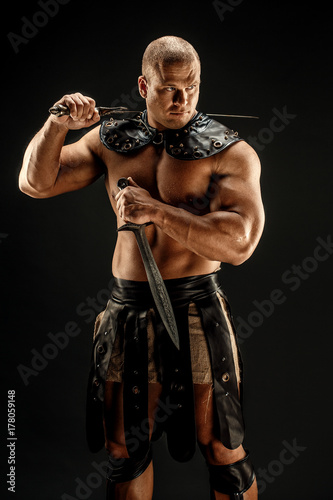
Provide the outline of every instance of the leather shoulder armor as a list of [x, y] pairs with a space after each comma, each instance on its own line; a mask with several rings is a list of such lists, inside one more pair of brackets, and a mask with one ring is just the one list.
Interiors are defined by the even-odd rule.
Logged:
[[242, 140], [237, 133], [217, 121], [202, 113], [198, 113], [188, 122], [186, 126], [180, 129], [168, 129], [162, 132], [150, 126], [147, 121], [147, 111], [139, 112], [135, 118], [123, 119], [116, 120], [112, 118], [103, 122], [100, 128], [100, 137], [103, 144], [109, 149], [118, 153], [128, 154], [134, 152], [151, 143], [157, 146], [163, 144], [168, 154], [172, 157], [182, 160], [193, 160], [206, 158], [216, 154], [235, 142]]

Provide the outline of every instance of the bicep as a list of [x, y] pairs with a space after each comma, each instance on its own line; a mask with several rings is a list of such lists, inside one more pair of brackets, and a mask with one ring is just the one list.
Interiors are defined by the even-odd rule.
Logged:
[[251, 234], [256, 241], [261, 234], [264, 222], [264, 212], [261, 195], [260, 182], [260, 178], [261, 168], [259, 158], [253, 149], [246, 142], [240, 142], [231, 147], [229, 151], [227, 150], [225, 156], [221, 156], [221, 160], [217, 170], [218, 174], [218, 195], [212, 200], [210, 210], [218, 219], [218, 214], [221, 213], [221, 219], [225, 220], [225, 215], [229, 213], [233, 222], [231, 230], [235, 230], [236, 224], [244, 234]]

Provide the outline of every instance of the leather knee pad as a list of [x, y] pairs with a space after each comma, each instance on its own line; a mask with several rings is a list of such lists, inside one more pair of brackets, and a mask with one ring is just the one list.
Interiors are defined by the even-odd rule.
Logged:
[[106, 476], [107, 478], [107, 491], [106, 500], [113, 500], [114, 498], [115, 484], [130, 481], [140, 476], [148, 467], [152, 459], [152, 450], [150, 445], [146, 455], [142, 457], [136, 457], [115, 459], [109, 455], [109, 458]]
[[224, 494], [228, 494], [232, 500], [243, 500], [243, 495], [251, 486], [255, 478], [254, 470], [251, 462], [249, 458], [249, 454], [248, 451], [246, 455], [241, 461], [226, 465], [212, 465], [207, 463], [211, 488], [216, 491]]

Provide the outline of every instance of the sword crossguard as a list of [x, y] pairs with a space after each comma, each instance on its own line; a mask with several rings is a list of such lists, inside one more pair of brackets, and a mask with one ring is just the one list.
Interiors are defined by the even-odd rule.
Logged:
[[141, 224], [137, 224], [129, 222], [123, 225], [117, 229], [117, 232], [122, 231], [131, 231], [136, 232], [134, 231], [139, 231], [143, 228], [152, 224], [154, 223], [152, 222], [148, 222]]

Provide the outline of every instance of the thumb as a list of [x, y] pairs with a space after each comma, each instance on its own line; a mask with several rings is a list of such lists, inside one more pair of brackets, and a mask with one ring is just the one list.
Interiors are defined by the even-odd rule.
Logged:
[[140, 187], [133, 179], [132, 177], [128, 177], [129, 184], [132, 186], [136, 187]]

